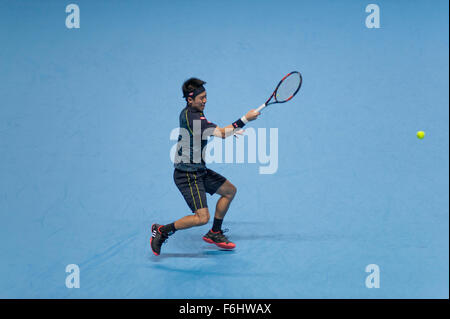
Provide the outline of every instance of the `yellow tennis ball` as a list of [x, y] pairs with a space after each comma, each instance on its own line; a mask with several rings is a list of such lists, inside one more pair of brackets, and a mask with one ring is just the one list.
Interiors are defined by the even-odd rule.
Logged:
[[423, 139], [425, 136], [425, 132], [421, 131], [419, 131], [417, 132], [417, 136], [419, 139]]

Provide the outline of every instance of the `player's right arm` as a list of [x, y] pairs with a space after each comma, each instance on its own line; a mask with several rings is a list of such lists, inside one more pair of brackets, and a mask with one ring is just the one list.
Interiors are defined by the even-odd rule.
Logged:
[[235, 133], [235, 129], [241, 128], [247, 123], [256, 119], [260, 114], [260, 112], [259, 112], [254, 109], [252, 109], [244, 116], [238, 120], [234, 122], [234, 123], [222, 128], [218, 126], [215, 129], [213, 133], [214, 136], [219, 137], [223, 139], [234, 134], [234, 133], [241, 134], [242, 134], [242, 130], [240, 131], [236, 131]]

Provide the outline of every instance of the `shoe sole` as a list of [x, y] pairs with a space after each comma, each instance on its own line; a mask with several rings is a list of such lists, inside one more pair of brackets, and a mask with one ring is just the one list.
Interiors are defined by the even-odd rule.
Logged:
[[[159, 256], [159, 254], [154, 251], [152, 247], [152, 244], [153, 236], [151, 236], [150, 243], [151, 249], [154, 255]], [[151, 227], [151, 231], [153, 232], [153, 226], [155, 225], [154, 223]]]
[[225, 249], [230, 249], [230, 250], [235, 248], [237, 246], [233, 243], [228, 243], [230, 244], [222, 243], [217, 243], [206, 237], [203, 237], [203, 240], [208, 243], [213, 244], [214, 244], [220, 248]]

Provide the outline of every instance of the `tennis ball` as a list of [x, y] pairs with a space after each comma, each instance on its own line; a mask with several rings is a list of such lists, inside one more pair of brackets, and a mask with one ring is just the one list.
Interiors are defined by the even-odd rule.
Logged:
[[416, 134], [419, 139], [423, 139], [425, 136], [425, 132], [421, 131], [418, 131], [417, 134]]

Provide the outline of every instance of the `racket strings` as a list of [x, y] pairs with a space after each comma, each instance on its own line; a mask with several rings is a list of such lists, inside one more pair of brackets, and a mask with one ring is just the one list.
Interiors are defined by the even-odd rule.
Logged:
[[293, 73], [290, 75], [281, 82], [277, 90], [275, 95], [275, 99], [280, 102], [286, 101], [287, 100], [291, 98], [296, 92], [300, 86], [301, 84], [301, 78], [299, 73]]

